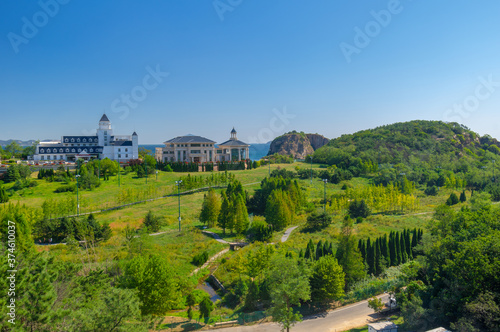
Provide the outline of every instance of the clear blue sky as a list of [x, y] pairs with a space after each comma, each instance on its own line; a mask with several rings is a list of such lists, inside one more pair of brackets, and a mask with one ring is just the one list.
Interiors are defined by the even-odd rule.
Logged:
[[[190, 133], [205, 136], [219, 142], [227, 139], [233, 126], [237, 129], [239, 140], [260, 142], [291, 130], [319, 133], [331, 138], [344, 134], [385, 124], [416, 119], [457, 121], [480, 133], [500, 137], [500, 82], [500, 54], [500, 1], [490, 0], [480, 1], [376, 1], [232, 0], [94, 1], [60, 0], [59, 9], [54, 6], [55, 0], [30, 1], [2, 0], [0, 7], [0, 139], [59, 139], [61, 135], [91, 134], [103, 112], [107, 113], [117, 134], [130, 134], [136, 129], [141, 144], [159, 143], [176, 136]], [[158, 69], [161, 73], [157, 81], [148, 73]], [[462, 110], [453, 109], [454, 104], [462, 105]]]

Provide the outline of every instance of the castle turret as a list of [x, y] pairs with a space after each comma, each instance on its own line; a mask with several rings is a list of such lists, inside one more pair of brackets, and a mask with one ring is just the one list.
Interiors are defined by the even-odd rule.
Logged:
[[138, 149], [138, 136], [136, 132], [134, 131], [132, 135], [132, 148], [133, 154], [132, 159], [137, 159], [139, 158]]

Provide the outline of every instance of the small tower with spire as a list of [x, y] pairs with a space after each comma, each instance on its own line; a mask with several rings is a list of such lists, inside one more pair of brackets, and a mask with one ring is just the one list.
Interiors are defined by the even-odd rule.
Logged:
[[234, 127], [233, 128], [231, 131], [231, 135], [230, 140], [237, 140], [237, 133]]

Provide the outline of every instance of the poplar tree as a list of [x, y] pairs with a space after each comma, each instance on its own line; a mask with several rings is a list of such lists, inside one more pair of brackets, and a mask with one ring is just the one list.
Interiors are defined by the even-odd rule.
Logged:
[[237, 234], [242, 234], [247, 228], [249, 224], [249, 218], [247, 210], [244, 199], [240, 192], [236, 197], [233, 203], [232, 213], [233, 227]]

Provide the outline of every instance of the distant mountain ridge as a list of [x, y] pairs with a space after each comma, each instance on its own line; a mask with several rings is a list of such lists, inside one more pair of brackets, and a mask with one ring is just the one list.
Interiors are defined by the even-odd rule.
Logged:
[[312, 155], [314, 151], [320, 148], [329, 142], [329, 139], [319, 134], [307, 134], [300, 132], [292, 131], [276, 138], [272, 141], [269, 150], [268, 155], [278, 154], [283, 155], [291, 155], [297, 159], [304, 159], [308, 155]]
[[30, 140], [26, 141], [9, 139], [10, 140], [0, 140], [0, 146], [6, 146], [10, 144], [14, 141], [18, 143], [19, 145], [24, 146], [30, 146], [37, 142], [34, 140]]

